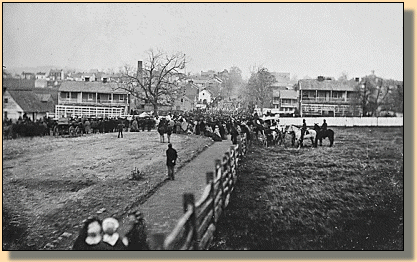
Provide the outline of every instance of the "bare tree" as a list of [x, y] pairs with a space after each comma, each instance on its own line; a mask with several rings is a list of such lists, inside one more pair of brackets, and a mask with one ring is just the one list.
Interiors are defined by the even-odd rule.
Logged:
[[387, 82], [380, 78], [371, 75], [363, 78], [361, 82], [357, 85], [356, 90], [356, 97], [352, 100], [353, 105], [360, 105], [362, 109], [363, 116], [378, 116], [378, 110], [387, 103], [387, 99], [390, 92], [390, 86]]
[[348, 79], [348, 73], [344, 71], [343, 71], [338, 79], [338, 81], [347, 81]]
[[180, 53], [172, 54], [168, 54], [162, 51], [154, 52], [152, 49], [147, 52], [148, 58], [142, 65], [140, 60], [136, 69], [125, 65], [122, 74], [123, 80], [118, 84], [118, 88], [128, 91], [133, 97], [153, 105], [154, 114], [157, 114], [159, 105], [163, 102], [168, 103], [172, 102], [178, 90], [178, 80], [186, 64], [185, 54]]
[[224, 89], [224, 96], [226, 97], [230, 97], [235, 89], [241, 86], [243, 82], [242, 75], [242, 71], [236, 66], [232, 66], [227, 74], [222, 75], [221, 79], [223, 80], [222, 85]]
[[267, 68], [263, 67], [259, 67], [256, 72], [252, 72], [251, 76], [248, 82], [247, 89], [247, 94], [254, 99], [256, 103], [260, 105], [261, 111], [262, 113], [265, 104], [271, 99], [270, 95], [271, 91], [270, 88], [272, 83], [276, 82], [275, 76], [270, 73]]

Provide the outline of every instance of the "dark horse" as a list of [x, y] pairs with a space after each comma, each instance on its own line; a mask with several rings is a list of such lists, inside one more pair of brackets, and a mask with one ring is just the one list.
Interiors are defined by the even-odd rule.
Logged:
[[317, 133], [317, 135], [315, 141], [315, 145], [317, 146], [318, 139], [320, 142], [320, 146], [322, 146], [322, 139], [324, 138], [328, 138], [330, 142], [330, 148], [333, 144], [334, 140], [334, 131], [330, 129], [322, 130], [321, 129], [317, 124], [314, 124], [314, 129]]

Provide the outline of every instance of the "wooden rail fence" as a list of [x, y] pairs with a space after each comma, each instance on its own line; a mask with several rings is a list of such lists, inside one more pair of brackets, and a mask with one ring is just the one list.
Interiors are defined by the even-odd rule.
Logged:
[[243, 134], [237, 145], [231, 146], [229, 152], [225, 152], [222, 158], [215, 161], [215, 167], [214, 172], [206, 172], [206, 186], [200, 199], [196, 202], [194, 195], [187, 193], [183, 194], [183, 205], [184, 213], [171, 233], [166, 236], [160, 234], [156, 234], [152, 236], [155, 245], [154, 249], [165, 250], [207, 250], [213, 238], [217, 223], [222, 213], [229, 203], [231, 194], [237, 181], [237, 177], [236, 172], [239, 162], [247, 151], [247, 143], [246, 136]]

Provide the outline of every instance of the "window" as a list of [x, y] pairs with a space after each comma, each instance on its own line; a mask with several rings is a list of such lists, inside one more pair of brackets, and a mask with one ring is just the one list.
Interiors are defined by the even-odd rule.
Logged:
[[183, 103], [183, 99], [181, 99], [181, 103]]
[[124, 95], [119, 95], [119, 101], [124, 101]]
[[90, 93], [88, 95], [88, 100], [93, 100], [94, 98], [94, 94]]
[[332, 95], [333, 98], [342, 98], [343, 94], [342, 92], [333, 92]]
[[[8, 103], [8, 98], [5, 98], [4, 101], [4, 103]], [[6, 113], [7, 113], [7, 112], [6, 111]], [[7, 118], [7, 117], [6, 116], [6, 118]]]
[[72, 99], [76, 99], [77, 97], [77, 93], [71, 93], [71, 97]]

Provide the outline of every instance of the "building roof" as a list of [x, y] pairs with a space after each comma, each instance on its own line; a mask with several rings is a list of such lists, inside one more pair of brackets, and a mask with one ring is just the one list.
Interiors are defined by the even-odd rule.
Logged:
[[59, 89], [59, 91], [72, 92], [83, 92], [106, 93], [123, 94], [127, 94], [128, 92], [124, 90], [120, 89], [116, 83], [109, 82], [105, 83], [99, 82], [94, 82], [74, 81], [63, 81]]
[[206, 89], [204, 89], [199, 92], [200, 93], [206, 91], [211, 95], [213, 95], [213, 94], [210, 90]]
[[83, 76], [86, 77], [93, 77], [94, 76], [95, 78], [96, 74], [94, 73], [83, 73]]
[[18, 105], [22, 108], [24, 112], [54, 112], [55, 108], [55, 103], [51, 100], [47, 99], [49, 100], [42, 102], [38, 95], [33, 91], [31, 90], [8, 90], [9, 93]]
[[280, 98], [285, 99], [298, 99], [298, 91], [294, 90], [279, 90], [280, 94]]
[[358, 83], [357, 82], [353, 80], [345, 81], [327, 80], [319, 81], [316, 79], [302, 79], [304, 80], [299, 80], [299, 89], [302, 90], [322, 90], [343, 91], [356, 91], [355, 87], [356, 87]]
[[40, 100], [42, 102], [46, 102], [50, 100], [51, 98], [52, 100], [52, 95], [50, 94], [36, 94]]
[[2, 86], [8, 90], [11, 89], [20, 89], [35, 88], [35, 79], [25, 79], [7, 78], [3, 78], [3, 81]]
[[70, 77], [75, 78], [81, 78], [83, 74], [84, 73], [74, 73], [70, 75], [72, 76]]

